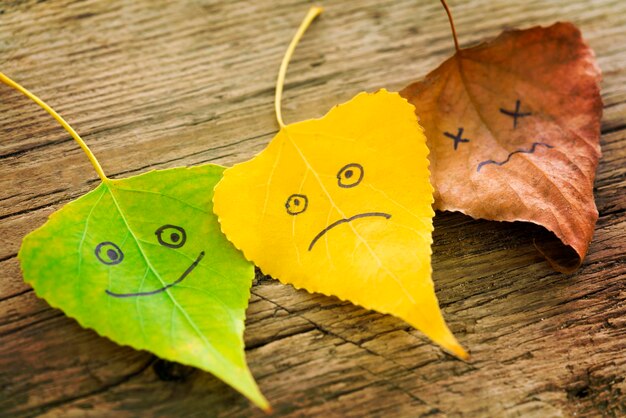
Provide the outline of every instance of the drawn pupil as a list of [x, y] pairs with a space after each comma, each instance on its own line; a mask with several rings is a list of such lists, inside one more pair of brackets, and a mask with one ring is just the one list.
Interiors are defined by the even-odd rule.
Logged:
[[109, 241], [105, 241], [98, 244], [95, 249], [94, 253], [97, 259], [102, 263], [106, 265], [115, 265], [120, 263], [124, 260], [124, 255], [120, 248], [114, 243]]
[[162, 226], [155, 231], [159, 244], [169, 248], [180, 248], [185, 244], [186, 240], [186, 231], [181, 227], [174, 225], [167, 224]]
[[301, 194], [292, 194], [287, 200], [285, 204], [286, 211], [290, 215], [297, 215], [305, 211], [306, 211], [308, 204], [308, 200], [306, 196]]
[[350, 163], [341, 168], [336, 176], [338, 181], [338, 186], [344, 188], [349, 188], [357, 186], [362, 181], [364, 174], [363, 168], [360, 164], [354, 163]]

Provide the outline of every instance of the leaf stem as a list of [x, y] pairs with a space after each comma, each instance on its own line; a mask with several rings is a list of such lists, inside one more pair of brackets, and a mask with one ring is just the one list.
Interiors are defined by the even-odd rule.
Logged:
[[25, 88], [1, 72], [0, 73], [0, 81], [20, 92], [33, 101], [50, 114], [72, 137], [78, 144], [87, 156], [101, 180], [106, 183], [109, 181], [98, 161], [87, 145], [73, 128], [55, 111], [51, 107]]
[[441, 2], [447, 14], [451, 28], [452, 33], [454, 41], [456, 51], [459, 52], [460, 50], [454, 23], [452, 15], [450, 10], [446, 2], [446, 0], [441, 0]]
[[322, 13], [323, 9], [322, 7], [315, 6], [310, 8], [308, 12], [293, 38], [283, 58], [279, 71], [276, 84], [275, 97], [275, 111], [278, 124], [282, 128], [286, 126], [282, 118], [281, 107], [281, 102], [284, 84], [287, 68], [296, 47], [306, 30], [315, 18]]

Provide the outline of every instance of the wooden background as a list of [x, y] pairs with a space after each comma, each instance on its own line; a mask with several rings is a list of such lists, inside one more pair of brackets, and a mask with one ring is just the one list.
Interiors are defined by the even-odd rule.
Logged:
[[[253, 288], [246, 338], [250, 367], [278, 416], [432, 416], [624, 416], [626, 412], [626, 196], [626, 3], [622, 0], [451, 1], [462, 46], [496, 36], [502, 29], [571, 20], [579, 26], [595, 51], [604, 74], [602, 91], [605, 107], [602, 129], [603, 156], [597, 172], [596, 195], [600, 216], [587, 260], [577, 274], [566, 276], [553, 272], [536, 253], [531, 240], [536, 230], [528, 225], [479, 221], [454, 213], [438, 213], [435, 219], [434, 278], [446, 318], [459, 339], [474, 354], [469, 364], [451, 358], [401, 321], [325, 297], [295, 290], [260, 274]], [[111, 177], [134, 175], [153, 169], [212, 162], [227, 165], [250, 158], [267, 144], [277, 130], [272, 105], [275, 76], [284, 50], [311, 2], [302, 0], [244, 1], [0, 0], [0, 69], [45, 99], [81, 133]], [[159, 360], [150, 354], [115, 345], [50, 307], [22, 282], [16, 254], [23, 236], [44, 223], [49, 214], [95, 187], [98, 177], [74, 142], [47, 114], [16, 92], [0, 86], [0, 416], [138, 416], [171, 417], [194, 416], [247, 417], [264, 415], [239, 395], [207, 373]], [[397, 89], [426, 74], [454, 51], [446, 17], [437, 0], [324, 1], [326, 12], [307, 33], [295, 55], [288, 74], [283, 109], [287, 123], [318, 116], [362, 90]]]

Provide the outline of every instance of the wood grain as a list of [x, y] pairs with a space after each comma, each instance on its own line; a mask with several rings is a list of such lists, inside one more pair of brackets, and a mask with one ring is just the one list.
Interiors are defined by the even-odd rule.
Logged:
[[[595, 51], [604, 74], [603, 156], [597, 172], [596, 199], [600, 216], [587, 260], [577, 274], [566, 276], [553, 272], [534, 250], [533, 238], [542, 235], [536, 226], [473, 220], [457, 213], [438, 213], [435, 219], [434, 273], [438, 294], [451, 328], [474, 357], [467, 363], [450, 358], [401, 321], [325, 297], [295, 290], [259, 274], [249, 308], [246, 341], [250, 366], [278, 416], [537, 416], [622, 416], [626, 414], [626, 195], [626, 3], [621, 0], [527, 1], [451, 1], [462, 47], [496, 36], [503, 29], [571, 20], [578, 25]], [[109, 176], [122, 177], [154, 169], [212, 162], [227, 165], [249, 158], [262, 149], [277, 130], [272, 105], [275, 76], [283, 51], [311, 2], [300, 0], [222, 2], [211, 1], [7, 0], [0, 2], [0, 69], [45, 99], [71, 123], [93, 149]], [[264, 416], [242, 397], [207, 373], [167, 362], [99, 337], [40, 300], [22, 280], [16, 255], [22, 236], [44, 223], [48, 215], [96, 186], [97, 176], [69, 136], [40, 109], [14, 91], [0, 87], [0, 417], [146, 416], [165, 417], [196, 416], [245, 417]], [[288, 74], [283, 107], [286, 122], [318, 116], [362, 90], [399, 89], [431, 70], [454, 51], [445, 16], [438, 1], [390, 0], [336, 1], [325, 1], [326, 13], [313, 25], [298, 48]]]

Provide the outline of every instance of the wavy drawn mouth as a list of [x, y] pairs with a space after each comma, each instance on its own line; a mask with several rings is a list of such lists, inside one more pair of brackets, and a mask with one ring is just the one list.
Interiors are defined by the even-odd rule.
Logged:
[[392, 216], [388, 213], [378, 212], [368, 212], [359, 214], [358, 214], [348, 218], [338, 220], [329, 225], [317, 234], [313, 239], [308, 247], [308, 251], [311, 251], [316, 242], [325, 234], [331, 229], [344, 223], [350, 222], [356, 219], [368, 217], [382, 217], [388, 219]]
[[206, 253], [203, 250], [196, 259], [183, 273], [177, 280], [159, 289], [151, 291], [134, 293], [118, 293], [112, 292], [107, 289], [105, 291], [108, 295], [119, 298], [141, 296], [148, 296], [160, 293], [172, 287], [181, 282], [192, 272], [202, 259]]

